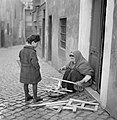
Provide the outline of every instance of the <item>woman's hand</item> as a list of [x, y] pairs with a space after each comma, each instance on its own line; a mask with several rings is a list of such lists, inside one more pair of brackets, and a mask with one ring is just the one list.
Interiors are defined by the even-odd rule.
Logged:
[[82, 85], [81, 81], [78, 81], [77, 84], [78, 86], [82, 86]]
[[66, 66], [64, 66], [60, 68], [59, 71], [62, 71], [66, 69]]
[[62, 83], [61, 79], [58, 83], [57, 90], [61, 89], [62, 87], [61, 83], [62, 85]]
[[86, 82], [91, 79], [91, 76], [90, 75], [86, 75], [82, 80], [77, 82], [78, 85], [81, 86], [82, 86], [82, 83]]

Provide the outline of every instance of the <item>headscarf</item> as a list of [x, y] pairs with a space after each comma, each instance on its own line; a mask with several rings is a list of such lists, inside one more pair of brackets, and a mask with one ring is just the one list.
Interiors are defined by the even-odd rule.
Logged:
[[74, 50], [73, 54], [75, 58], [75, 62], [73, 66], [73, 63], [70, 62], [68, 66], [69, 67], [75, 69], [81, 73], [81, 74], [85, 75], [89, 75], [94, 76], [94, 71], [86, 59], [84, 58], [79, 50], [75, 51]]

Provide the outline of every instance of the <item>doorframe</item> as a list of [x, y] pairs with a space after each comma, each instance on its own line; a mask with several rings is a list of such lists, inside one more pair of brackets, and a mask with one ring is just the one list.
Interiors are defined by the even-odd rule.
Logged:
[[[0, 46], [1, 45], [0, 47], [5, 47], [5, 23], [6, 22], [2, 21], [1, 22], [0, 28], [1, 26], [0, 32], [1, 36], [0, 34], [1, 39], [0, 37], [1, 41], [0, 42], [1, 42]], [[3, 32], [3, 36], [2, 34]], [[2, 39], [2, 37], [3, 37], [3, 38]]]
[[[110, 81], [109, 76], [110, 68], [111, 52], [111, 48], [112, 38], [113, 24], [113, 18], [114, 4], [114, 0], [107, 0], [107, 5], [106, 18], [105, 27], [106, 25], [105, 34], [104, 47], [103, 58], [102, 73], [101, 82], [101, 86], [100, 99], [102, 107], [105, 108], [107, 105], [107, 101], [108, 89], [109, 79]], [[111, 17], [112, 19], [110, 19]]]
[[[92, 28], [95, 26], [92, 26], [96, 23], [92, 22], [94, 21], [92, 20], [96, 18], [92, 17], [91, 32], [90, 39], [90, 44], [89, 48], [91, 53], [89, 54], [89, 62], [90, 60], [90, 55], [92, 53], [100, 56], [96, 57], [98, 58], [98, 67], [99, 65], [98, 70], [96, 67], [96, 72], [98, 72], [94, 74], [98, 74], [96, 76], [96, 80], [94, 80], [94, 84], [92, 85], [93, 89], [97, 91], [99, 93], [100, 93], [101, 85], [101, 80], [102, 70], [103, 58], [104, 42], [105, 32], [106, 12], [107, 0], [101, 0], [99, 1], [101, 5], [101, 10], [99, 12], [100, 17], [99, 20], [100, 20], [99, 25], [100, 25], [99, 30], [100, 30], [99, 35], [100, 36], [99, 39], [99, 46], [100, 46], [99, 48], [95, 50], [94, 48], [94, 50], [92, 49], [93, 47], [91, 43], [92, 43], [91, 40], [94, 40], [92, 39], [93, 35], [92, 32]], [[92, 1], [92, 16], [93, 16], [95, 8], [95, 1]], [[92, 58], [91, 59], [92, 61]]]
[[[81, 1], [80, 2], [80, 15], [79, 22], [80, 20], [79, 25], [79, 35], [78, 48], [82, 53], [84, 57], [88, 60], [89, 56], [90, 42], [90, 36], [91, 32], [90, 34], [91, 28], [91, 18], [92, 14], [93, 0], [89, 0], [85, 1], [87, 0], [83, 0]], [[101, 91], [101, 85], [100, 87], [100, 93]], [[103, 64], [103, 59], [102, 62]], [[105, 22], [106, 24], [106, 21]]]
[[0, 34], [1, 38], [1, 47], [5, 47], [5, 36], [4, 29], [1, 29], [1, 34], [0, 32], [1, 36]]
[[52, 15], [49, 15], [48, 18], [48, 61], [51, 61], [52, 59]]

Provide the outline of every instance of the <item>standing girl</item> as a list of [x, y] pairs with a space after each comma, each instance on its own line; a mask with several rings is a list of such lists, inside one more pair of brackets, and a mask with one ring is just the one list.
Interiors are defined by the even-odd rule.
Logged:
[[[40, 66], [38, 62], [38, 60], [35, 48], [38, 46], [38, 42], [40, 41], [40, 36], [38, 35], [31, 35], [28, 39], [27, 37], [26, 43], [27, 43], [24, 47], [19, 53], [19, 54], [21, 65], [20, 78], [20, 82], [24, 84], [25, 102], [26, 101], [30, 101], [28, 100], [33, 99], [34, 102], [39, 102], [37, 101], [43, 100], [39, 97], [37, 97], [37, 85], [40, 80], [41, 82]], [[29, 93], [28, 85], [31, 84], [32, 84], [33, 88], [33, 98]]]

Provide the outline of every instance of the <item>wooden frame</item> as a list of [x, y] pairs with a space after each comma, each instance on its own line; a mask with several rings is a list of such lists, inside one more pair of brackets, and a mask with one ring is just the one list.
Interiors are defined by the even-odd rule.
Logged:
[[[48, 107], [54, 109], [59, 109], [56, 111], [61, 112], [62, 109], [66, 109], [73, 110], [73, 112], [76, 112], [78, 108], [79, 109], [80, 109], [92, 111], [97, 111], [98, 109], [99, 103], [92, 103], [96, 101], [94, 101], [90, 102], [81, 100], [77, 100], [77, 99], [70, 98], [69, 100], [64, 101], [50, 102], [49, 102], [38, 104], [29, 105], [30, 107], [34, 107], [39, 106], [37, 107], [42, 106], [46, 106], [48, 109]], [[90, 105], [88, 107], [85, 105]], [[76, 104], [73, 103], [74, 101], [75, 103]], [[90, 107], [93, 106], [93, 108]]]

